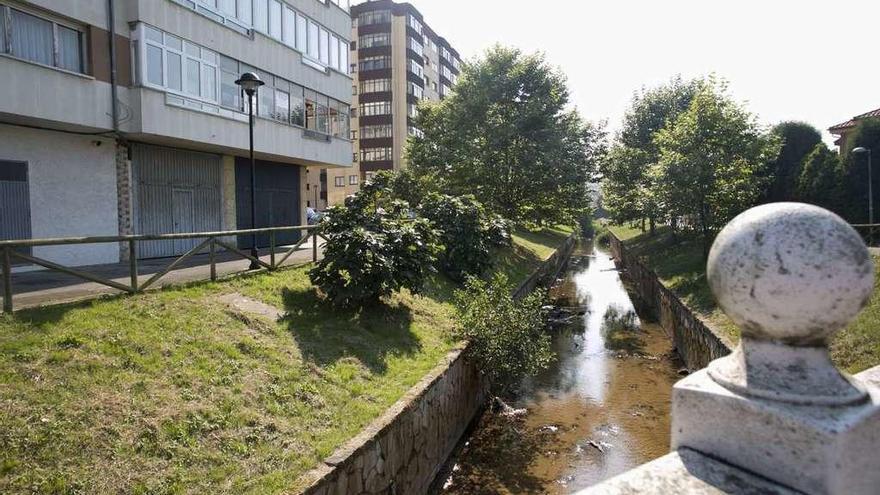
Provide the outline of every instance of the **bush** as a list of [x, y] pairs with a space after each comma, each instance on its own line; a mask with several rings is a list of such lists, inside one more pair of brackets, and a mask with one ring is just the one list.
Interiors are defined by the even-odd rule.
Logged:
[[390, 198], [387, 192], [385, 175], [367, 184], [354, 196], [347, 199], [344, 206], [331, 207], [320, 225], [321, 233], [327, 240], [323, 258], [309, 273], [311, 281], [336, 305], [351, 306], [374, 302], [403, 288], [418, 294], [431, 273], [441, 248], [437, 242], [437, 234], [429, 220], [413, 217], [408, 203]]
[[507, 395], [514, 391], [523, 377], [534, 375], [549, 365], [553, 358], [550, 348], [550, 338], [544, 331], [545, 315], [543, 309], [544, 291], [536, 291], [517, 302], [512, 299], [513, 287], [504, 275], [500, 274], [488, 281], [470, 277], [463, 290], [455, 291], [459, 318], [456, 336], [471, 343], [468, 349], [469, 357], [476, 360], [480, 370], [489, 378], [493, 393], [497, 395]]
[[503, 219], [487, 214], [482, 205], [471, 196], [452, 196], [433, 193], [426, 196], [418, 210], [420, 215], [430, 220], [440, 233], [440, 240], [445, 248], [439, 259], [440, 269], [453, 280], [462, 281], [469, 275], [480, 275], [491, 265], [490, 256], [492, 246], [511, 242], [507, 224]]

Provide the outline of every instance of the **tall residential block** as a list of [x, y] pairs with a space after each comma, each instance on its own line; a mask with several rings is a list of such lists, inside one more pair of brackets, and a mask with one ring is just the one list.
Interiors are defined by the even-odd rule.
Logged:
[[397, 3], [391, 0], [377, 0], [351, 6], [352, 16], [350, 70], [354, 79], [351, 91], [353, 95], [352, 138], [354, 142], [353, 159], [357, 162], [359, 173], [339, 170], [327, 170], [327, 188], [329, 204], [337, 203], [358, 190], [359, 183], [379, 170], [399, 170], [406, 167], [404, 151], [408, 136], [420, 134], [420, 130], [413, 125], [417, 103], [422, 99], [438, 101], [448, 94], [457, 80], [461, 66], [460, 55], [447, 40], [431, 29], [419, 11], [410, 3]]
[[[0, 0], [0, 73], [7, 93], [0, 101], [0, 239], [212, 231], [251, 227], [251, 199], [247, 99], [234, 81], [245, 71], [256, 72], [265, 83], [255, 100], [256, 210], [257, 226], [303, 225], [306, 207], [314, 205], [320, 177], [308, 169], [352, 169], [352, 144], [349, 131], [352, 78], [349, 73], [351, 20], [347, 5], [333, 0]], [[35, 247], [33, 255], [66, 264], [77, 265], [118, 261], [128, 253], [115, 244]], [[136, 256], [144, 258], [178, 255], [191, 248], [195, 241], [167, 241], [142, 244]], [[293, 241], [295, 236], [287, 236], [278, 242]]]

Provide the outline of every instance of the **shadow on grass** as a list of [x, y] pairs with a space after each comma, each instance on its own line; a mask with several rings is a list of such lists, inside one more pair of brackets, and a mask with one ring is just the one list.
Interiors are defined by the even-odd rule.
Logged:
[[284, 287], [282, 291], [283, 304], [287, 313], [282, 322], [296, 341], [304, 359], [322, 367], [329, 365], [348, 357], [355, 357], [375, 374], [384, 374], [387, 369], [387, 357], [394, 355], [413, 355], [421, 350], [420, 338], [412, 331], [413, 317], [411, 308], [401, 303], [393, 304], [382, 302], [363, 308], [337, 308], [322, 300], [314, 288], [296, 291]]

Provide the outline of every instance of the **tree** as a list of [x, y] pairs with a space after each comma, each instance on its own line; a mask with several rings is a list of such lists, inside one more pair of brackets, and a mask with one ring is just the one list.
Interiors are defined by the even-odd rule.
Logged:
[[821, 133], [815, 128], [807, 123], [791, 121], [786, 121], [775, 126], [770, 132], [781, 140], [782, 146], [778, 157], [771, 161], [768, 171], [770, 183], [762, 202], [772, 202], [791, 201], [799, 199], [797, 195], [798, 184], [801, 173], [801, 167], [805, 159], [822, 140]]
[[454, 92], [440, 103], [421, 103], [416, 124], [424, 133], [423, 137], [411, 137], [407, 149], [408, 161], [418, 174], [430, 174], [442, 181], [442, 190], [451, 195], [472, 194], [490, 210], [513, 220], [541, 223], [569, 221], [589, 204], [588, 183], [594, 179], [595, 162], [604, 150], [602, 128], [584, 122], [575, 110], [566, 110], [569, 94], [563, 74], [549, 65], [542, 54], [523, 55], [519, 50], [496, 46], [487, 51], [483, 59], [465, 65]]
[[850, 222], [858, 224], [868, 223], [868, 179], [867, 156], [850, 152], [857, 147], [864, 147], [872, 150], [873, 158], [872, 188], [874, 193], [874, 200], [875, 222], [880, 218], [880, 197], [880, 172], [877, 167], [880, 162], [880, 119], [867, 119], [860, 122], [854, 131], [852, 138], [848, 139], [849, 149], [841, 150], [842, 177], [840, 214]]
[[701, 84], [700, 80], [683, 81], [679, 75], [666, 84], [650, 89], [644, 89], [633, 97], [631, 107], [624, 117], [622, 126], [608, 155], [601, 168], [603, 177], [602, 187], [603, 203], [615, 221], [619, 223], [648, 219], [652, 233], [657, 220], [663, 216], [655, 194], [655, 190], [649, 170], [659, 159], [659, 150], [654, 140], [655, 134], [688, 108], [695, 93]]
[[841, 214], [840, 192], [842, 171], [838, 154], [830, 150], [824, 143], [819, 142], [807, 156], [804, 161], [797, 181], [795, 193], [799, 200], [805, 202], [817, 205]]
[[412, 218], [409, 203], [393, 198], [390, 190], [391, 174], [380, 174], [367, 184], [355, 196], [347, 198], [344, 205], [331, 207], [319, 228], [327, 240], [323, 257], [309, 273], [312, 283], [320, 289], [332, 303], [342, 306], [360, 306], [373, 303], [405, 287], [417, 294], [433, 271], [433, 267], [441, 248], [431, 222], [422, 218]]
[[779, 152], [779, 138], [761, 131], [755, 117], [731, 99], [727, 92], [726, 84], [709, 78], [697, 91], [687, 111], [678, 116], [671, 124], [657, 133], [655, 139], [660, 152], [659, 164], [652, 170], [659, 198], [668, 209], [669, 216], [683, 219], [683, 225], [700, 235], [706, 256], [714, 234], [737, 214], [755, 204], [764, 190], [766, 180], [763, 174], [765, 167]]

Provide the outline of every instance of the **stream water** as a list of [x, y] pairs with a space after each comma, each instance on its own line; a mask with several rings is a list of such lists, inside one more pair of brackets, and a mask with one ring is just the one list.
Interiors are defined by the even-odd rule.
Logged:
[[671, 342], [660, 327], [639, 318], [609, 253], [590, 244], [583, 244], [572, 256], [566, 276], [550, 290], [551, 312], [556, 320], [552, 343], [556, 359], [549, 369], [523, 383], [518, 399], [509, 403], [518, 413], [491, 411], [485, 413], [452, 463], [453, 467], [439, 494], [571, 493], [609, 478], [667, 453], [669, 449], [671, 387], [680, 377]]

